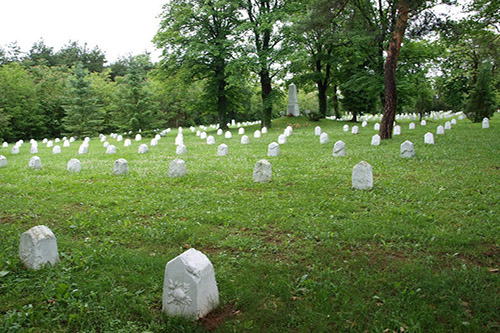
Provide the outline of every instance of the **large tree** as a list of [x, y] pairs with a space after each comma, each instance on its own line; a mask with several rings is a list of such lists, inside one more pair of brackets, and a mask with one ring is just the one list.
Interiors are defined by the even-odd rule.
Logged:
[[238, 1], [212, 0], [172, 0], [167, 3], [161, 16], [161, 25], [154, 40], [159, 48], [163, 50], [163, 59], [161, 63], [165, 70], [176, 74], [182, 67], [184, 72], [189, 73], [190, 80], [205, 80], [208, 93], [215, 98], [215, 103], [221, 128], [227, 128], [229, 106], [228, 93], [230, 82], [230, 76], [238, 73], [231, 73], [230, 66], [236, 54], [236, 42], [238, 38], [236, 34], [236, 29], [241, 23], [240, 18], [239, 5]]

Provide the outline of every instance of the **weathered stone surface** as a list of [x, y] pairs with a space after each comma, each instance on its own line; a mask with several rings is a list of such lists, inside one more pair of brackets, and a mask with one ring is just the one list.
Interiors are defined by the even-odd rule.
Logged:
[[181, 144], [176, 147], [176, 154], [178, 155], [187, 154], [187, 149], [185, 145]]
[[116, 146], [112, 145], [108, 145], [108, 146], [106, 150], [106, 154], [115, 154], [116, 152]]
[[77, 173], [81, 171], [81, 164], [79, 160], [77, 159], [70, 159], [67, 164], [67, 171], [74, 173]]
[[363, 121], [362, 124], [362, 126], [363, 128], [367, 126], [368, 122], [367, 124], [367, 121]]
[[103, 147], [106, 148], [110, 145], [110, 143], [106, 141], [105, 143], [104, 141]]
[[268, 131], [267, 127], [262, 127], [261, 132], [263, 134], [269, 133], [268, 132]]
[[355, 189], [365, 190], [369, 190], [373, 188], [373, 174], [371, 165], [364, 161], [363, 161], [354, 166], [352, 173], [352, 188]]
[[34, 169], [41, 169], [42, 167], [42, 165], [40, 157], [36, 156], [32, 156], [29, 162], [29, 168]]
[[113, 171], [114, 175], [123, 175], [128, 174], [128, 163], [125, 159], [121, 158], [114, 162]]
[[320, 136], [320, 144], [326, 144], [330, 142], [329, 137], [327, 133], [323, 132]]
[[37, 154], [38, 152], [38, 147], [33, 145], [30, 147], [30, 153], [33, 154]]
[[88, 144], [82, 143], [79, 148], [79, 149], [78, 153], [80, 154], [84, 154], [88, 153], [88, 146], [89, 148]]
[[142, 138], [141, 134], [137, 134], [135, 137], [135, 141], [141, 141], [142, 139]]
[[316, 136], [320, 136], [322, 132], [322, 130], [320, 126], [316, 126], [314, 130], [314, 135]]
[[70, 142], [68, 140], [64, 140], [63, 145], [63, 147], [70, 147]]
[[409, 125], [409, 130], [413, 130], [417, 127], [415, 127], [415, 123], [411, 122]]
[[421, 121], [421, 126], [426, 126], [427, 123], [425, 119]]
[[428, 132], [424, 135], [424, 143], [427, 144], [434, 144], [434, 137], [432, 133]]
[[451, 128], [451, 122], [448, 121], [446, 122], [445, 123], [444, 129], [446, 130], [450, 130]]
[[241, 144], [248, 144], [250, 143], [249, 138], [247, 135], [243, 135], [241, 138]]
[[256, 130], [255, 132], [254, 130], [254, 138], [261, 138], [261, 132], [260, 130]]
[[47, 148], [49, 148], [53, 147], [53, 141], [51, 140], [49, 140], [46, 145]]
[[20, 238], [19, 253], [19, 257], [27, 268], [38, 270], [47, 263], [54, 265], [59, 261], [56, 237], [49, 228], [43, 225], [32, 227], [32, 228], [22, 234]]
[[122, 135], [118, 135], [116, 139], [118, 142], [124, 141], [123, 140], [123, 136]]
[[267, 156], [271, 157], [274, 156], [279, 156], [280, 151], [280, 147], [278, 143], [274, 142], [273, 142], [268, 145], [268, 151]]
[[52, 150], [52, 153], [55, 154], [60, 154], [61, 152], [61, 147], [59, 145], [55, 145]]
[[482, 128], [485, 129], [489, 128], [489, 119], [485, 117], [484, 119], [483, 117], [482, 124]]
[[452, 125], [456, 125], [457, 123], [457, 121], [454, 117], [452, 120], [451, 118], [451, 123]]
[[344, 132], [348, 132], [349, 130], [349, 124], [348, 126], [347, 124], [343, 126], [343, 130]]
[[343, 141], [339, 140], [334, 145], [333, 152], [333, 156], [345, 156], [346, 154], [346, 145]]
[[401, 157], [406, 158], [411, 158], [415, 156], [416, 155], [414, 145], [411, 141], [406, 140], [406, 141], [402, 143], [400, 147]]
[[353, 126], [351, 130], [351, 133], [355, 135], [359, 133], [359, 127], [357, 126]]
[[225, 138], [228, 139], [232, 138], [232, 133], [230, 131], [226, 131], [225, 134]]
[[218, 129], [217, 131], [217, 135], [219, 136], [223, 134], [223, 130], [222, 129]]
[[215, 144], [215, 140], [213, 136], [208, 136], [207, 139], [206, 143], [208, 144], [206, 145], [213, 145]]
[[292, 115], [296, 117], [300, 116], [300, 112], [298, 102], [297, 90], [296, 86], [293, 83], [289, 85], [288, 103], [287, 108], [287, 115]]
[[180, 316], [188, 319], [195, 320], [203, 317], [218, 306], [219, 302], [219, 297], [217, 284], [215, 278], [214, 269], [209, 259], [202, 253], [192, 248], [167, 263], [165, 270], [163, 292], [163, 310], [167, 315], [174, 316]]
[[127, 138], [127, 139], [124, 140], [124, 147], [130, 147], [131, 145], [131, 140]]
[[138, 148], [138, 153], [140, 154], [144, 154], [148, 152], [148, 150], [149, 150], [147, 145], [145, 144], [141, 144]]
[[272, 173], [272, 165], [266, 160], [264, 159], [257, 162], [254, 168], [253, 175], [254, 182], [265, 183], [265, 182], [269, 182], [271, 181]]
[[11, 154], [19, 154], [20, 150], [20, 147], [17, 145], [15, 145], [12, 147]]
[[221, 144], [218, 146], [217, 155], [218, 156], [224, 156], [228, 155], [228, 146], [225, 144]]
[[239, 128], [238, 131], [238, 135], [243, 135], [245, 133], [245, 129], [243, 128]]
[[207, 137], [207, 133], [206, 132], [202, 132], [200, 135], [200, 139], [205, 140]]
[[0, 155], [0, 167], [6, 167], [7, 165], [7, 160], [5, 156], [4, 155]]
[[401, 127], [399, 125], [395, 125], [397, 126], [394, 126], [393, 131], [393, 135], [401, 135]]
[[374, 130], [376, 130], [376, 131], [380, 130], [380, 123], [375, 123], [374, 126]]
[[158, 144], [158, 139], [154, 138], [152, 140], [151, 138], [150, 145], [151, 146], [157, 146]]
[[174, 159], [170, 164], [169, 173], [169, 177], [173, 177], [175, 178], [182, 177], [186, 175], [186, 166], [184, 161], [180, 159]]
[[278, 143], [281, 144], [285, 144], [287, 142], [287, 138], [284, 134], [280, 134], [282, 135], [279, 135], [278, 139]]
[[4, 148], [8, 148], [9, 144], [7, 142], [3, 142], [2, 147]]
[[381, 139], [379, 135], [378, 134], [374, 134], [376, 135], [373, 135], [371, 141], [371, 145], [375, 146], [379, 146], [381, 142]]
[[444, 127], [440, 125], [437, 128], [436, 134], [438, 135], [442, 135], [445, 134], [444, 129]]

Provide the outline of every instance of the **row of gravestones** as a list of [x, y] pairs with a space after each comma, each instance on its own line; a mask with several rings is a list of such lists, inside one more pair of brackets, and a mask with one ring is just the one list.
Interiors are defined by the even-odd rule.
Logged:
[[[184, 317], [188, 319], [195, 320], [203, 317], [219, 305], [219, 295], [213, 266], [209, 259], [201, 252], [191, 248], [167, 263], [165, 268], [162, 300], [163, 310], [167, 315]], [[27, 268], [37, 270], [48, 264], [55, 266], [59, 261], [57, 242], [54, 234], [49, 228], [43, 225], [38, 225], [20, 235], [19, 257]]]

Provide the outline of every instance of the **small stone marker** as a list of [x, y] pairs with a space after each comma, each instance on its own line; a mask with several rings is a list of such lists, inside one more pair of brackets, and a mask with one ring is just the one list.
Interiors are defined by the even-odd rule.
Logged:
[[261, 138], [261, 132], [260, 130], [256, 130], [255, 132], [254, 130], [254, 138]]
[[362, 126], [363, 128], [367, 126], [367, 121], [363, 121], [362, 124]]
[[329, 137], [327, 133], [323, 132], [320, 136], [320, 144], [326, 144], [330, 142]]
[[272, 174], [272, 167], [270, 163], [266, 160], [264, 159], [257, 162], [254, 168], [253, 175], [254, 182], [264, 183], [269, 182], [270, 182]]
[[50, 229], [43, 225], [32, 227], [32, 228], [22, 234], [20, 238], [19, 253], [19, 257], [27, 268], [36, 270], [41, 268], [44, 264], [49, 263], [54, 266], [59, 260], [56, 238]]
[[343, 141], [339, 140], [334, 145], [333, 152], [333, 156], [346, 156], [346, 145]]
[[19, 146], [18, 145], [14, 145], [11, 151], [11, 154], [19, 154], [20, 150]]
[[457, 123], [457, 121], [454, 117], [452, 120], [451, 118], [451, 123], [452, 125], [456, 125]]
[[206, 143], [208, 144], [206, 145], [213, 145], [215, 144], [215, 140], [213, 136], [208, 136], [207, 139]]
[[217, 155], [218, 156], [224, 156], [228, 155], [228, 146], [225, 144], [221, 144], [218, 146]]
[[142, 139], [142, 138], [141, 134], [137, 134], [135, 137], [135, 141], [141, 141]]
[[264, 134], [268, 133], [268, 131], [267, 127], [263, 127], [261, 130], [261, 133]]
[[274, 142], [273, 142], [268, 145], [268, 151], [267, 156], [271, 157], [272, 156], [279, 156], [280, 151], [280, 147], [278, 143]]
[[187, 154], [187, 150], [185, 145], [181, 144], [176, 147], [176, 154], [178, 155]]
[[445, 122], [445, 124], [444, 129], [446, 130], [450, 130], [451, 128], [451, 122], [447, 122], [449, 121]]
[[280, 134], [282, 135], [279, 135], [278, 139], [278, 143], [281, 144], [285, 144], [287, 141], [287, 139], [285, 135], [284, 134]]
[[217, 132], [217, 134], [218, 136], [223, 134], [223, 130], [222, 129], [218, 129]]
[[207, 137], [207, 133], [206, 132], [202, 132], [200, 135], [200, 139], [205, 140]]
[[118, 142], [124, 141], [123, 140], [123, 136], [122, 135], [118, 135], [116, 139]]
[[3, 142], [2, 146], [3, 148], [7, 148], [8, 147], [8, 143], [7, 142]]
[[129, 139], [125, 139], [124, 142], [124, 147], [130, 147], [131, 145], [131, 140]]
[[158, 144], [158, 139], [154, 138], [152, 140], [151, 138], [150, 145], [151, 146], [157, 146]]
[[343, 126], [343, 131], [345, 132], [349, 131], [349, 127], [347, 124]]
[[105, 143], [104, 141], [103, 147], [106, 148], [110, 145], [110, 143], [106, 141]]
[[41, 169], [42, 167], [42, 165], [40, 157], [36, 156], [32, 156], [29, 162], [29, 167], [32, 169]]
[[228, 139], [232, 138], [232, 135], [230, 131], [226, 131], [225, 134], [225, 138]]
[[195, 320], [203, 317], [218, 306], [219, 302], [219, 295], [213, 266], [208, 258], [201, 252], [191, 248], [167, 263], [165, 270], [163, 290], [162, 309], [167, 315], [174, 316], [181, 316], [188, 319]]
[[184, 161], [180, 159], [174, 159], [170, 164], [169, 173], [169, 177], [177, 178], [182, 177], [186, 175], [186, 166]]
[[365, 190], [369, 190], [373, 188], [373, 174], [371, 165], [364, 161], [363, 161], [354, 166], [352, 173], [352, 188], [355, 189]]
[[88, 153], [88, 145], [84, 143], [80, 145], [78, 153], [80, 154], [84, 154]]
[[[183, 135], [180, 133], [176, 136], [175, 141], [175, 145], [183, 145]], [[201, 138], [201, 133], [200, 136]]]
[[55, 140], [55, 143], [59, 143], [60, 141], [59, 137], [58, 139], [57, 137]]
[[291, 83], [289, 86], [288, 102], [287, 109], [287, 115], [292, 115], [296, 117], [300, 116], [300, 114], [298, 102], [297, 90], [295, 84]]
[[432, 133], [428, 132], [424, 135], [424, 143], [427, 144], [434, 144], [434, 137]]
[[148, 152], [148, 146], [145, 144], [141, 144], [138, 149], [138, 153], [140, 154], [144, 154]]
[[61, 152], [61, 147], [59, 145], [55, 145], [52, 150], [52, 153], [55, 154], [60, 154]]
[[249, 137], [247, 135], [243, 135], [241, 138], [241, 144], [249, 144]]
[[48, 140], [46, 147], [49, 148], [53, 147], [53, 142], [51, 139], [49, 142]]
[[243, 135], [245, 133], [245, 129], [243, 128], [239, 128], [238, 133], [238, 135]]
[[401, 135], [401, 127], [398, 125], [396, 125], [393, 130], [393, 135]]
[[482, 124], [482, 128], [485, 129], [489, 128], [489, 120], [486, 116], [484, 119], [483, 117]]
[[[104, 136], [101, 136], [100, 140], [101, 142], [105, 142], [106, 140], [106, 136], [102, 135]], [[57, 143], [57, 140], [56, 141]]]
[[79, 160], [77, 159], [70, 159], [70, 160], [67, 164], [67, 171], [74, 173], [77, 173], [81, 171], [81, 164]]
[[376, 130], [376, 131], [380, 130], [380, 123], [375, 123], [374, 126], [374, 130]]
[[426, 124], [427, 124], [425, 119], [421, 121], [421, 126], [426, 126]]
[[125, 159], [121, 158], [114, 162], [113, 171], [114, 175], [121, 175], [128, 174], [128, 163]]
[[407, 140], [408, 141], [403, 142], [400, 147], [401, 157], [406, 158], [411, 158], [415, 156], [416, 155], [414, 145], [412, 142]]
[[381, 142], [381, 139], [379, 135], [378, 134], [374, 134], [376, 135], [373, 135], [371, 141], [371, 145], [375, 146], [379, 146]]
[[353, 126], [351, 132], [351, 133], [355, 135], [359, 133], [359, 127], [357, 126]]
[[437, 127], [437, 131], [436, 133], [437, 135], [441, 135], [445, 134], [444, 131], [444, 127], [440, 125]]
[[33, 154], [37, 154], [38, 152], [38, 147], [34, 145], [32, 145], [30, 149], [30, 153]]
[[0, 167], [6, 167], [7, 165], [7, 160], [5, 156], [4, 155], [0, 155]]
[[409, 125], [409, 130], [415, 130], [415, 123], [411, 122]]
[[66, 139], [63, 143], [63, 147], [70, 147], [70, 142], [67, 140]]
[[316, 126], [314, 130], [314, 135], [316, 136], [320, 136], [322, 132], [321, 128], [320, 126]]
[[110, 145], [107, 147], [106, 154], [115, 154], [116, 152], [116, 146], [112, 145]]
[[458, 120], [463, 120], [464, 118], [464, 114], [463, 116], [462, 114], [458, 116]]

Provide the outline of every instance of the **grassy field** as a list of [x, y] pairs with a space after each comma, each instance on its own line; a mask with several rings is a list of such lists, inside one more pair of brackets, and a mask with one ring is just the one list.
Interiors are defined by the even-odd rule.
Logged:
[[[8, 166], [0, 169], [0, 331], [172, 332], [240, 331], [275, 332], [489, 332], [500, 331], [500, 114], [490, 120], [489, 130], [463, 119], [443, 136], [435, 136], [436, 145], [424, 145], [424, 134], [447, 120], [432, 121], [410, 132], [407, 121], [401, 121], [402, 134], [375, 147], [369, 143], [375, 133], [372, 122], [357, 135], [341, 131], [344, 123], [327, 120], [312, 123], [300, 118], [284, 118], [274, 121], [272, 129], [259, 140], [252, 137], [256, 126], [245, 129], [251, 144], [242, 146], [235, 128], [231, 140], [215, 134], [216, 145], [209, 146], [185, 128], [187, 176], [179, 179], [168, 178], [169, 163], [175, 158], [175, 129], [144, 155], [137, 154], [138, 142], [127, 148], [111, 139], [119, 151], [108, 156], [97, 138], [92, 139], [87, 155], [78, 155], [79, 140], [56, 156], [43, 144], [38, 145], [43, 169], [29, 170], [29, 141], [24, 144], [19, 155], [11, 155], [11, 148], [0, 148], [0, 154], [7, 156]], [[206, 254], [214, 265], [221, 303], [218, 309], [199, 322], [167, 317], [160, 311], [165, 263], [192, 246]], [[19, 235], [34, 225], [47, 225], [57, 237], [61, 263], [36, 271], [26, 270], [18, 257]], [[351, 168], [364, 159], [373, 166], [374, 188], [370, 191], [351, 190]], [[269, 184], [253, 183], [252, 173], [255, 163], [264, 157], [272, 163], [273, 177]], [[288, 124], [295, 128], [278, 157], [267, 158], [267, 145], [276, 140]], [[409, 159], [400, 158], [400, 144], [407, 139], [414, 142], [418, 157]], [[125, 157], [129, 164], [129, 175], [114, 177], [112, 170], [114, 160]], [[333, 143], [342, 139], [347, 145], [347, 157], [332, 157]], [[83, 171], [72, 175], [65, 168], [70, 158], [80, 158]], [[330, 137], [330, 144], [321, 145], [313, 130], [318, 124]], [[230, 155], [217, 158], [217, 144], [227, 143]]]

